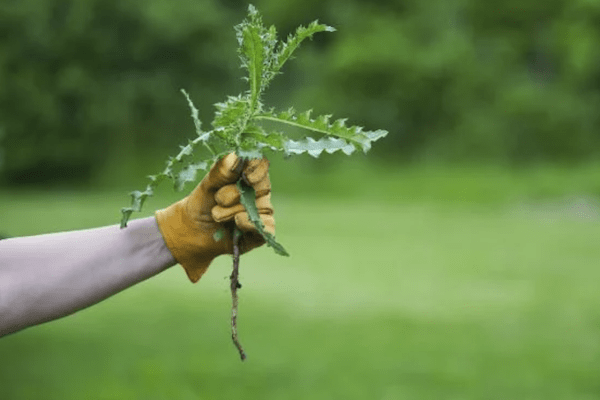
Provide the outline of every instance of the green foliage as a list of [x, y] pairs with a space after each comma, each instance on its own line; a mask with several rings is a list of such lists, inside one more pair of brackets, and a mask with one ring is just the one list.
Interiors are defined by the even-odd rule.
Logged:
[[[297, 142], [289, 139], [282, 141], [282, 147], [286, 154], [301, 154], [306, 152], [314, 157], [318, 157], [324, 150], [330, 154], [336, 151], [340, 150], [349, 156], [356, 148], [360, 149], [366, 153], [371, 147], [372, 142], [386, 136], [388, 132], [383, 130], [372, 131], [363, 131], [362, 127], [354, 126], [346, 127], [346, 119], [339, 119], [330, 124], [331, 115], [323, 115], [312, 120], [310, 110], [304, 113], [297, 115], [293, 108], [278, 114], [273, 111], [258, 115], [256, 119], [273, 121], [303, 129], [327, 136], [317, 141], [309, 137], [300, 142]], [[280, 148], [274, 147], [275, 149], [280, 150]]]
[[240, 193], [240, 202], [245, 208], [248, 214], [250, 220], [265, 239], [268, 246], [273, 248], [276, 253], [285, 256], [289, 256], [289, 254], [280, 243], [276, 242], [274, 235], [264, 230], [264, 226], [260, 217], [259, 212], [256, 206], [256, 194], [254, 188], [245, 184], [242, 180], [238, 180], [237, 186]]
[[222, 229], [217, 230], [213, 235], [214, 240], [218, 242], [224, 238], [225, 234], [226, 233], [224, 228], [220, 228]]
[[[327, 50], [306, 61], [304, 68], [314, 68], [322, 73], [295, 95], [294, 104], [309, 104], [316, 109], [327, 107], [333, 112], [351, 115], [362, 124], [377, 123], [398, 134], [390, 137], [385, 146], [377, 149], [379, 155], [387, 154], [390, 158], [425, 159], [458, 161], [471, 160], [508, 163], [527, 163], [543, 161], [575, 161], [596, 156], [600, 147], [599, 89], [600, 75], [600, 24], [600, 2], [583, 0], [474, 2], [435, 0], [425, 2], [395, 1], [353, 2], [328, 2], [331, 21], [338, 26], [353, 26], [343, 30]], [[303, 2], [292, 0], [285, 5], [290, 8]]]
[[[228, 54], [225, 44], [231, 37], [220, 34], [221, 26], [230, 26], [235, 20], [232, 12], [215, 0], [180, 0], [174, 8], [172, 2], [165, 0], [25, 0], [0, 2], [0, 117], [6, 133], [6, 146], [12, 150], [6, 154], [4, 175], [9, 183], [35, 178], [47, 170], [43, 165], [65, 165], [75, 173], [86, 169], [91, 172], [83, 177], [88, 179], [102, 169], [126, 158], [134, 158], [152, 149], [177, 145], [181, 128], [172, 118], [181, 108], [181, 99], [173, 86], [180, 87], [188, 81], [190, 90], [202, 90], [203, 95], [198, 105], [206, 109], [220, 98], [228, 77], [236, 70], [235, 57]], [[65, 179], [66, 174], [54, 174], [52, 184]]]
[[[360, 0], [255, 0], [262, 14], [276, 25], [283, 39], [276, 46], [279, 63], [286, 73], [277, 79], [261, 76], [269, 82], [268, 103], [349, 116], [359, 125], [384, 127], [395, 134], [375, 150], [377, 156], [388, 155], [388, 160], [411, 159], [479, 160], [506, 163], [595, 159], [600, 148], [600, 85], [600, 8], [597, 1], [577, 0], [475, 2], [471, 1]], [[240, 93], [243, 82], [236, 78], [239, 65], [236, 54], [228, 45], [236, 36], [230, 28], [246, 12], [243, 2], [208, 0], [157, 0], [24, 0], [0, 2], [0, 121], [5, 130], [3, 182], [13, 185], [42, 176], [53, 165], [67, 166], [51, 175], [52, 185], [79, 171], [84, 179], [98, 178], [109, 185], [124, 184], [116, 172], [138, 168], [166, 149], [175, 147], [185, 135], [184, 114], [177, 88], [185, 87], [193, 96], [203, 122], [213, 118], [212, 104], [223, 100], [223, 93]], [[317, 15], [340, 29], [337, 35], [315, 35], [314, 43], [296, 63], [283, 64], [304, 35], [295, 21], [312, 21]]]
[[[132, 201], [130, 206], [122, 209], [121, 229], [125, 227], [133, 211], [140, 211], [146, 199], [154, 194], [154, 190], [165, 178], [174, 181], [175, 190], [182, 190], [186, 183], [196, 181], [197, 170], [205, 170], [214, 162], [226, 154], [234, 151], [244, 159], [261, 158], [265, 150], [281, 151], [287, 155], [308, 154], [316, 158], [324, 152], [331, 153], [340, 150], [349, 155], [357, 148], [366, 153], [371, 147], [371, 143], [387, 135], [385, 130], [365, 131], [359, 126], [346, 127], [346, 118], [330, 122], [331, 115], [325, 115], [312, 119], [310, 111], [297, 115], [293, 109], [279, 113], [264, 110], [262, 96], [271, 81], [302, 42], [319, 32], [333, 32], [334, 28], [314, 22], [305, 27], [300, 27], [284, 42], [278, 41], [276, 27], [265, 28], [259, 12], [250, 4], [247, 19], [235, 27], [239, 46], [238, 50], [242, 65], [247, 70], [249, 89], [244, 93], [237, 96], [229, 96], [226, 101], [216, 104], [216, 111], [211, 130], [204, 132], [198, 116], [199, 112], [186, 92], [183, 91], [190, 107], [197, 134], [196, 138], [183, 147], [178, 155], [169, 159], [164, 171], [151, 177], [145, 191], [135, 191], [131, 193]], [[267, 242], [278, 254], [287, 255], [285, 250], [263, 227], [254, 203], [255, 199], [254, 191], [240, 186], [242, 201], [252, 221]], [[309, 136], [297, 142], [279, 132], [269, 132], [260, 125], [260, 121], [270, 121], [307, 130], [322, 136], [318, 141]], [[210, 153], [201, 161], [194, 161], [194, 152], [201, 143]]]
[[0, 125], [0, 171], [1, 171], [4, 165], [5, 152], [3, 147], [3, 143], [2, 143], [4, 136], [4, 131]]

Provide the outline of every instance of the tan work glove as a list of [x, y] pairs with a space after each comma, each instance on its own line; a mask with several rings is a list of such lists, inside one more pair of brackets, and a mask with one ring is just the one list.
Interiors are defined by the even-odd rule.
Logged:
[[[236, 183], [243, 171], [248, 182], [256, 190], [256, 204], [266, 231], [274, 234], [275, 226], [270, 198], [271, 187], [268, 172], [269, 162], [265, 159], [248, 161], [242, 171], [241, 159], [232, 153], [219, 160], [190, 195], [166, 208], [155, 213], [159, 228], [172, 255], [182, 265], [191, 281], [196, 283], [207, 269], [212, 260], [220, 254], [233, 254], [233, 242], [232, 233], [234, 224], [244, 232], [239, 246], [242, 253], [262, 245], [265, 241], [249, 220], [248, 216], [240, 202], [240, 196]], [[215, 241], [213, 236], [220, 228], [225, 228], [225, 236], [219, 241]]]

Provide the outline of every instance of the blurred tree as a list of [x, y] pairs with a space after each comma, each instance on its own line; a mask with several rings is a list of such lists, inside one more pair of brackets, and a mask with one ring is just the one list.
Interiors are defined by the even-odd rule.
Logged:
[[[5, 122], [6, 144], [11, 150], [7, 155], [5, 177], [13, 183], [72, 177], [85, 178], [112, 156], [132, 156], [150, 146], [159, 146], [184, 141], [180, 121], [187, 121], [188, 111], [178, 88], [185, 87], [191, 92], [201, 94], [194, 99], [207, 111], [212, 111], [211, 105], [221, 97], [235, 64], [235, 53], [224, 50], [234, 37], [227, 11], [211, 0], [178, 1], [176, 7], [167, 0], [25, 0], [4, 2], [0, 6], [0, 99], [0, 118]], [[174, 118], [172, 113], [179, 114], [182, 118]]]
[[397, 158], [432, 157], [446, 159], [473, 159], [518, 162], [545, 160], [578, 160], [598, 154], [600, 123], [597, 110], [599, 105], [600, 46], [596, 46], [600, 33], [599, 2], [583, 0], [574, 1], [556, 0], [541, 3], [533, 1], [483, 2], [463, 0], [434, 0], [426, 2], [393, 0], [389, 1], [331, 1], [327, 21], [339, 28], [330, 50], [308, 61], [305, 66], [322, 72], [317, 83], [304, 89], [300, 95], [305, 104], [331, 109], [331, 102], [342, 115], [354, 115], [360, 123], [369, 126], [383, 126], [393, 133], [387, 140], [389, 145], [374, 150]]
[[5, 161], [4, 162], [5, 156], [5, 151], [3, 143], [4, 134], [4, 130], [1, 124], [0, 126], [0, 172], [3, 169]]
[[[334, 35], [318, 35], [271, 88], [269, 101], [346, 115], [359, 124], [391, 131], [386, 146], [376, 146], [375, 151], [392, 159], [436, 158], [450, 160], [474, 159], [515, 162], [577, 160], [597, 155], [600, 142], [600, 2], [593, 0], [508, 1], [440, 0], [327, 0], [256, 0], [267, 23], [276, 25], [283, 36], [300, 23], [318, 19], [339, 29]], [[193, 135], [187, 107], [178, 90], [184, 87], [191, 93], [204, 121], [212, 119], [212, 104], [242, 89], [232, 27], [244, 17], [248, 2], [233, 0], [5, 0], [0, 3], [0, 114], [5, 132], [5, 181], [21, 182], [72, 177], [87, 178], [104, 165], [158, 149], [175, 146]]]

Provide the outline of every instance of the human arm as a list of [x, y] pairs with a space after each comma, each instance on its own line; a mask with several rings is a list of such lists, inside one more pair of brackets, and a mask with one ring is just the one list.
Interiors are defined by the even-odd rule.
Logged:
[[[232, 230], [234, 225], [245, 232], [240, 245], [243, 253], [263, 244], [264, 240], [256, 232], [239, 201], [239, 195], [235, 183], [242, 173], [258, 194], [256, 203], [267, 231], [274, 233], [273, 210], [270, 201], [270, 185], [267, 160], [253, 160], [245, 164], [232, 154], [217, 162], [198, 186], [186, 198], [156, 213], [155, 217], [131, 221], [128, 228], [122, 230], [117, 226], [4, 240], [0, 241], [0, 336], [34, 325], [61, 317], [98, 302], [120, 291], [154, 275], [179, 262], [192, 282], [197, 282], [216, 256], [233, 252]], [[223, 228], [225, 234], [221, 240], [215, 240], [214, 233]]]
[[154, 217], [150, 217], [132, 221], [127, 229], [119, 229], [118, 225], [82, 230], [0, 240], [0, 336], [34, 325], [65, 316], [96, 303], [133, 285], [157, 274], [177, 263], [165, 243]]

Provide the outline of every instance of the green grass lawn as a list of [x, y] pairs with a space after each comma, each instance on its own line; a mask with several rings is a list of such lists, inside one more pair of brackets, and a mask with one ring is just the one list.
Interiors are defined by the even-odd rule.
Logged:
[[[229, 259], [221, 256], [197, 285], [190, 284], [179, 266], [77, 314], [0, 339], [0, 399], [439, 399], [600, 399], [600, 211], [592, 199], [576, 191], [557, 200], [526, 198], [487, 202], [475, 182], [500, 193], [499, 186], [509, 187], [514, 182], [500, 173], [483, 178], [476, 172], [432, 177], [431, 191], [413, 188], [420, 180], [406, 175], [395, 184], [389, 176], [373, 184], [386, 194], [354, 197], [274, 195], [279, 239], [293, 255], [290, 259], [277, 256], [269, 249], [260, 249], [242, 258], [239, 333], [249, 358], [242, 364], [229, 337], [230, 296], [228, 290]], [[120, 192], [7, 192], [0, 194], [0, 230], [16, 236], [117, 223], [124, 198]], [[168, 194], [148, 202], [148, 209], [163, 207], [178, 196]], [[400, 196], [405, 184], [410, 195]]]

